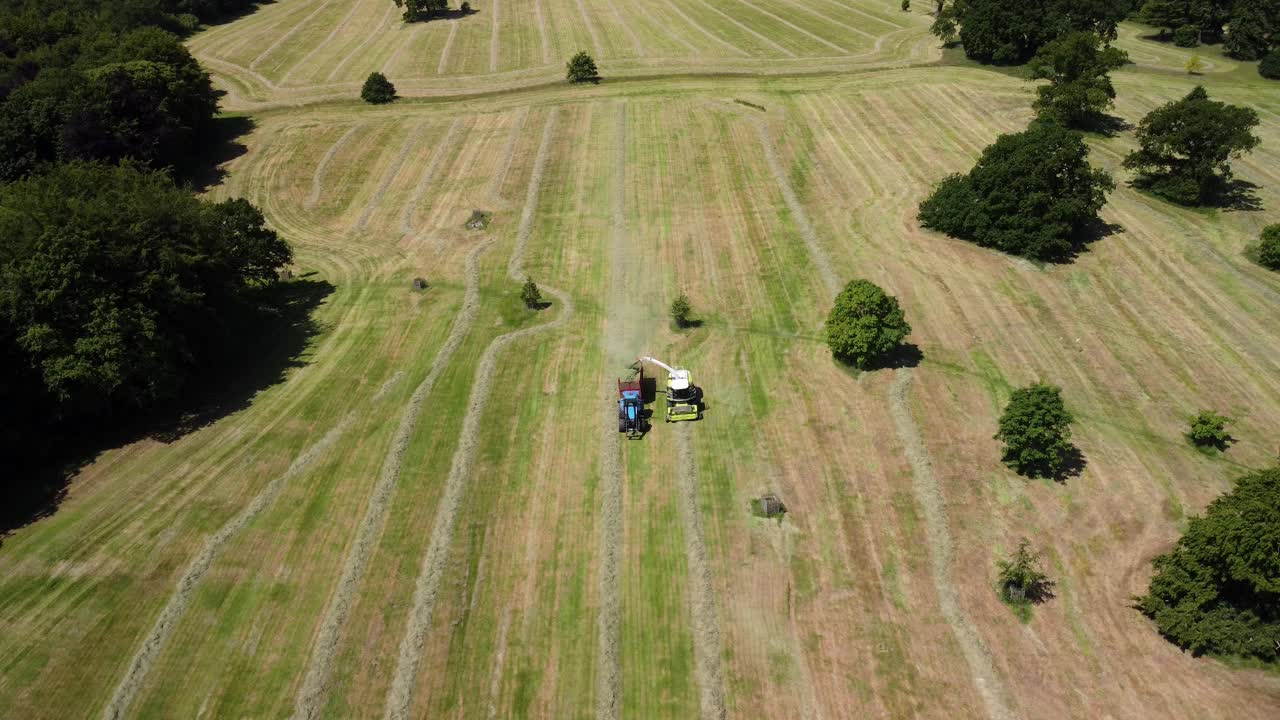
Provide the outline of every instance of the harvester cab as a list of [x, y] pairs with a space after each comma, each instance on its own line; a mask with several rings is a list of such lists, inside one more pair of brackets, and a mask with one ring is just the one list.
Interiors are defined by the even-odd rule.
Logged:
[[618, 431], [626, 434], [629, 439], [636, 439], [643, 436], [645, 429], [643, 390], [643, 368], [638, 364], [633, 368], [636, 372], [631, 379], [618, 381], [619, 396], [618, 405]]
[[642, 357], [639, 363], [650, 362], [666, 370], [668, 374], [666, 393], [666, 422], [673, 422], [699, 419], [701, 415], [702, 403], [701, 389], [693, 383], [690, 370], [682, 368], [675, 368], [652, 357]]

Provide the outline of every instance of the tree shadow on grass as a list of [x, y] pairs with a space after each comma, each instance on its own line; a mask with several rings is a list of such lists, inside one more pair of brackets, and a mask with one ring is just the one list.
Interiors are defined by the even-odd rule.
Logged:
[[1068, 479], [1076, 478], [1082, 475], [1088, 463], [1085, 457], [1078, 447], [1072, 445], [1061, 457], [1063, 464], [1058, 473], [1051, 478], [1056, 482], [1061, 484], [1065, 483]]
[[924, 354], [918, 346], [912, 343], [902, 343], [893, 350], [869, 364], [866, 370], [870, 371], [888, 369], [904, 369], [917, 367], [924, 360]]
[[182, 166], [175, 169], [175, 174], [180, 181], [190, 186], [196, 192], [204, 192], [223, 181], [227, 174], [225, 164], [245, 154], [248, 148], [237, 140], [254, 129], [255, 123], [251, 118], [242, 116], [223, 116], [212, 119], [210, 128], [201, 141], [198, 151], [192, 154]]
[[206, 371], [191, 380], [177, 401], [148, 410], [145, 414], [107, 413], [51, 430], [49, 447], [58, 449], [56, 455], [37, 458], [4, 458], [0, 471], [14, 474], [0, 485], [4, 497], [0, 505], [0, 543], [10, 532], [55, 513], [66, 496], [70, 480], [104, 451], [148, 438], [167, 444], [249, 406], [257, 394], [286, 380], [289, 370], [305, 366], [304, 353], [321, 329], [312, 314], [335, 289], [324, 280], [295, 280], [259, 289], [250, 305], [228, 319], [218, 335], [222, 349], [207, 356]]
[[1114, 137], [1122, 133], [1130, 131], [1134, 128], [1133, 124], [1122, 117], [1104, 113], [1100, 113], [1088, 121], [1083, 129], [1087, 132], [1109, 137]]

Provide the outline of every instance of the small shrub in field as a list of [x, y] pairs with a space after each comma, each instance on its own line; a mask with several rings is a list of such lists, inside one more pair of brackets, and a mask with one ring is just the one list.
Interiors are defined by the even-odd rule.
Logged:
[[1227, 424], [1231, 422], [1230, 418], [1218, 414], [1212, 411], [1207, 410], [1199, 413], [1190, 419], [1187, 438], [1198, 447], [1224, 450], [1232, 439], [1226, 429]]
[[1057, 477], [1065, 468], [1068, 456], [1073, 449], [1069, 441], [1073, 419], [1062, 400], [1060, 388], [1042, 383], [1037, 383], [1028, 387], [1015, 390], [1000, 420], [995, 438], [1004, 442], [1002, 461], [1019, 474], [1030, 477]]
[[362, 88], [361, 97], [364, 101], [373, 104], [381, 104], [393, 101], [396, 97], [396, 91], [393, 84], [381, 72], [374, 72], [369, 75]]
[[1271, 79], [1280, 79], [1280, 46], [1269, 52], [1261, 61], [1258, 67], [1258, 71], [1263, 77]]
[[1185, 70], [1187, 74], [1196, 75], [1200, 74], [1204, 67], [1204, 63], [1198, 55], [1192, 55], [1185, 64]]
[[464, 0], [459, 7], [459, 11], [464, 15], [470, 15], [473, 11], [470, 3]]
[[1197, 47], [1200, 43], [1200, 34], [1198, 26], [1192, 25], [1185, 25], [1176, 29], [1173, 34], [1174, 40], [1174, 44], [1179, 47], [1190, 48]]
[[527, 308], [534, 309], [539, 309], [542, 305], [542, 296], [539, 289], [532, 279], [527, 276], [521, 290], [521, 298]]
[[834, 356], [861, 369], [865, 369], [898, 346], [911, 331], [897, 300], [884, 292], [881, 288], [867, 280], [853, 280], [837, 296], [825, 325], [827, 342]]
[[685, 294], [681, 293], [672, 303], [670, 309], [670, 315], [678, 327], [684, 328], [692, 325], [692, 308], [689, 299]]
[[1019, 542], [1017, 550], [1011, 559], [998, 561], [998, 590], [1001, 600], [1014, 607], [1025, 620], [1029, 615], [1031, 605], [1041, 603], [1053, 597], [1053, 588], [1055, 583], [1041, 570], [1038, 557], [1030, 551], [1028, 541], [1024, 539]]
[[598, 70], [593, 58], [584, 51], [580, 51], [570, 59], [567, 65], [567, 78], [571, 83], [592, 82], [599, 80]]
[[1261, 234], [1257, 255], [1259, 263], [1270, 269], [1280, 271], [1280, 224], [1273, 224], [1265, 228]]
[[910, 0], [902, 0], [901, 5], [901, 10], [904, 12], [910, 12]]

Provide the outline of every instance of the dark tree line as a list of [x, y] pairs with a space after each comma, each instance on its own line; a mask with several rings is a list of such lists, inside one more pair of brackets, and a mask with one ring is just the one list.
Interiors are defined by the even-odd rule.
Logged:
[[199, 169], [201, 148], [221, 141], [214, 131], [217, 97], [208, 76], [180, 42], [178, 33], [251, 6], [249, 0], [4, 0], [0, 1], [0, 375], [0, 492], [2, 505], [31, 478], [30, 471], [62, 456], [61, 439], [113, 426], [144, 411], [176, 400], [234, 341], [232, 328], [242, 328], [262, 305], [262, 290], [292, 258], [291, 250], [248, 201], [205, 202], [176, 181]]
[[1243, 60], [1256, 60], [1280, 46], [1280, 0], [1146, 0], [1141, 6], [1139, 18], [1149, 24], [1159, 28], [1177, 44], [1186, 47], [1193, 47], [1202, 43], [1223, 43], [1226, 53]]
[[942, 4], [931, 31], [946, 42], [958, 41], [963, 45], [966, 56], [984, 63], [1007, 64], [1022, 64], [1031, 58], [1047, 43], [1073, 32], [1092, 32], [1109, 41], [1115, 38], [1117, 25], [1131, 9], [1127, 0], [954, 0]]

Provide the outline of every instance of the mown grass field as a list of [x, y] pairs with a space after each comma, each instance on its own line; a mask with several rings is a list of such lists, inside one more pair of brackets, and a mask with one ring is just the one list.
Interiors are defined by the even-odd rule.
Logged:
[[[253, 108], [254, 128], [212, 196], [248, 196], [298, 251], [298, 273], [334, 286], [316, 316], [321, 330], [288, 374], [242, 410], [167, 444], [149, 440], [106, 451], [76, 477], [58, 513], [11, 534], [0, 547], [0, 717], [23, 717], [1067, 718], [1268, 718], [1280, 707], [1278, 677], [1180, 653], [1129, 605], [1147, 581], [1150, 561], [1237, 472], [1273, 461], [1280, 414], [1280, 280], [1242, 255], [1263, 225], [1280, 220], [1280, 94], [1246, 66], [1211, 55], [1203, 78], [1182, 74], [1185, 52], [1121, 32], [1136, 64], [1116, 74], [1117, 114], [1130, 122], [1203, 81], [1215, 97], [1257, 108], [1263, 145], [1235, 168], [1256, 190], [1262, 211], [1179, 210], [1120, 184], [1103, 213], [1117, 228], [1069, 265], [1040, 267], [920, 230], [914, 210], [936, 180], [967, 168], [985, 145], [1029, 120], [1033, 86], [1002, 73], [942, 63], [924, 17], [875, 0], [799, 0], [785, 5], [699, 0], [654, 20], [617, 0], [478, 3], [475, 16], [402, 28], [389, 3], [285, 0], [192, 39], [234, 107]], [[1065, 483], [1026, 481], [1003, 468], [992, 432], [1010, 389], [1039, 378], [1063, 386], [1087, 466]], [[921, 358], [910, 367], [855, 374], [832, 363], [819, 332], [836, 287], [860, 276], [901, 298]], [[642, 442], [620, 440], [613, 423], [615, 378], [642, 353], [689, 366], [708, 397], [702, 422], [656, 426]], [[1024, 536], [1043, 552], [1059, 593], [1024, 625], [994, 595], [994, 564]], [[1209, 406], [1239, 418], [1226, 456], [1207, 457], [1182, 442], [1186, 415]], [[575, 48], [599, 49], [607, 82], [586, 88], [546, 84]], [[385, 67], [407, 98], [389, 107], [336, 100], [372, 69]], [[1133, 137], [1092, 138], [1093, 161], [1115, 172]], [[749, 499], [775, 490], [792, 510], [780, 524], [751, 516]], [[664, 313], [683, 290], [704, 324], [677, 333]], [[530, 312], [516, 298], [526, 272], [546, 288], [551, 306]], [[473, 208], [494, 212], [485, 231], [463, 229]]]

